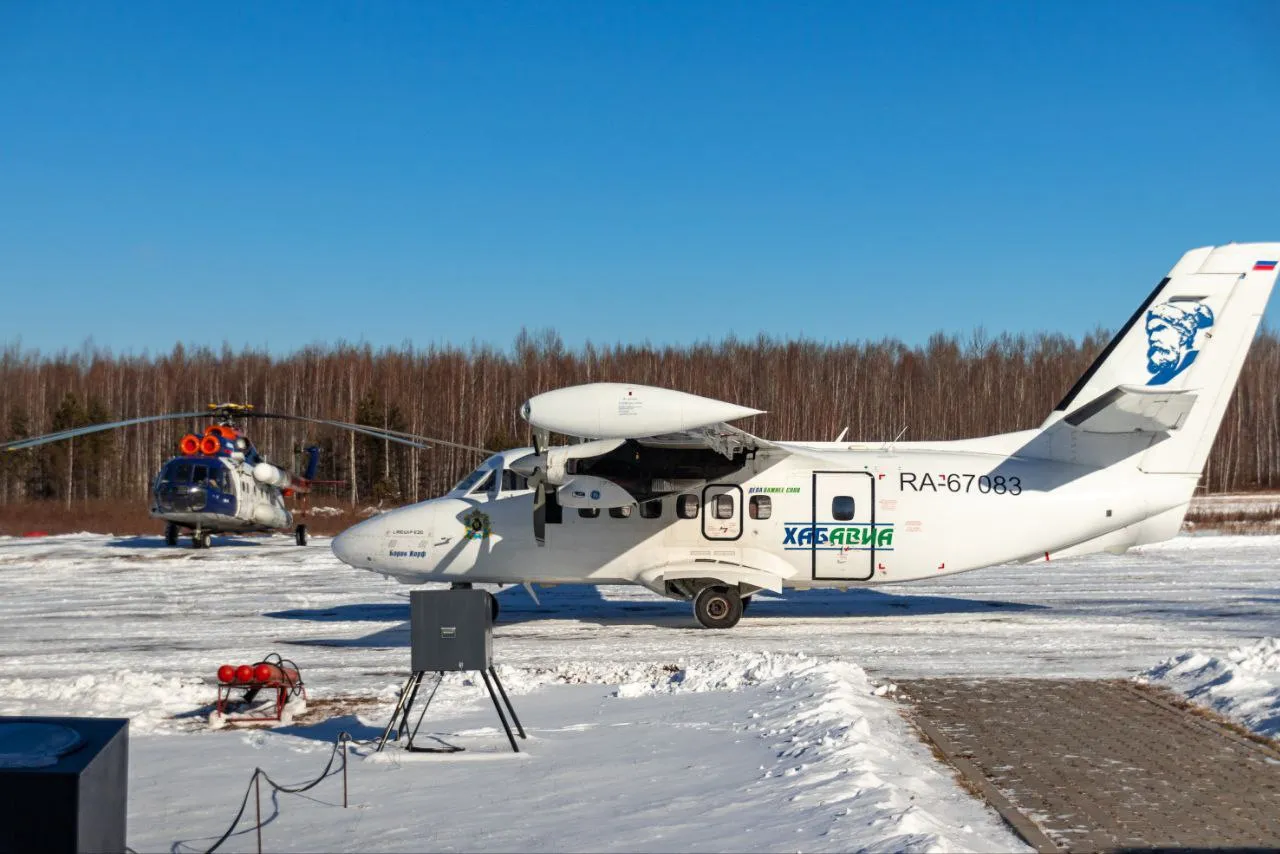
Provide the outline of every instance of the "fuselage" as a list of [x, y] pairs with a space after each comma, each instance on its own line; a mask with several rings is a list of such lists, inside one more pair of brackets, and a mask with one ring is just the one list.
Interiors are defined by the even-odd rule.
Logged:
[[183, 456], [169, 460], [157, 475], [152, 488], [151, 515], [184, 527], [212, 532], [241, 532], [282, 528], [292, 525], [292, 516], [286, 507], [280, 490], [259, 482], [253, 475], [254, 465], [226, 456]]
[[[653, 581], [671, 567], [703, 567], [708, 577], [731, 576], [737, 567], [778, 577], [781, 588], [844, 587], [908, 581], [970, 570], [1003, 562], [1051, 559], [1055, 554], [1123, 549], [1142, 541], [1166, 538], [1170, 518], [1180, 520], [1197, 478], [1188, 475], [1142, 476], [1132, 464], [1096, 469], [1017, 455], [1016, 448], [1035, 431], [963, 442], [877, 446], [838, 443], [778, 443], [783, 452], [761, 450], [732, 472], [649, 501], [614, 509], [553, 507], [547, 518], [545, 547], [536, 546], [531, 523], [534, 495], [509, 464], [532, 451], [525, 447], [494, 456], [445, 496], [382, 514], [347, 530], [333, 542], [334, 553], [344, 562], [413, 583], [434, 581], [510, 583], [641, 583], [668, 594], [669, 590]], [[1161, 531], [1147, 530], [1155, 519]]]

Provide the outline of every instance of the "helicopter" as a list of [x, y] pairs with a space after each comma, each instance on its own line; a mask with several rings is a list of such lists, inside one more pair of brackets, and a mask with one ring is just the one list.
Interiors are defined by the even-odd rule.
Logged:
[[299, 517], [305, 518], [307, 497], [314, 485], [335, 482], [315, 480], [321, 450], [313, 445], [302, 449], [305, 460], [302, 473], [294, 473], [267, 460], [257, 449], [240, 423], [248, 419], [285, 419], [338, 428], [422, 449], [439, 443], [487, 454], [484, 449], [363, 425], [302, 416], [255, 411], [251, 404], [211, 403], [205, 412], [168, 413], [86, 426], [0, 444], [0, 451], [17, 451], [101, 431], [154, 422], [211, 416], [216, 420], [201, 433], [186, 433], [178, 443], [178, 455], [164, 462], [152, 483], [150, 515], [165, 521], [165, 544], [176, 547], [184, 530], [189, 531], [193, 549], [210, 548], [213, 535], [292, 530], [298, 547], [308, 543], [307, 527], [286, 507], [285, 498], [297, 497], [301, 505]]

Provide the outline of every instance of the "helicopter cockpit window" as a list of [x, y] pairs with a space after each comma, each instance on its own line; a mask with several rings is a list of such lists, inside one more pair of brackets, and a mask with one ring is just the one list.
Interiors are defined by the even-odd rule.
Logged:
[[191, 476], [192, 464], [188, 462], [177, 462], [167, 466], [162, 477], [162, 482], [184, 485], [190, 482]]

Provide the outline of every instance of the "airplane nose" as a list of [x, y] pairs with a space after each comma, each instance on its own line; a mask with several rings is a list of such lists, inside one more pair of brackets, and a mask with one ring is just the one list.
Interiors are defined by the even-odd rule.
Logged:
[[370, 564], [375, 554], [375, 548], [378, 538], [375, 533], [366, 528], [368, 523], [364, 522], [352, 527], [335, 537], [330, 545], [335, 556], [345, 564], [355, 567], [364, 567]]

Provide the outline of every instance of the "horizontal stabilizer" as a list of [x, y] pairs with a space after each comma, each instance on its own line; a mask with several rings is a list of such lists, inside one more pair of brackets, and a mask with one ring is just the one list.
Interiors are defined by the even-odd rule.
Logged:
[[1063, 419], [1070, 425], [1086, 432], [1111, 434], [1136, 432], [1155, 433], [1175, 431], [1182, 426], [1197, 399], [1197, 391], [1188, 389], [1176, 390], [1160, 387], [1132, 385], [1120, 385], [1070, 413]]

